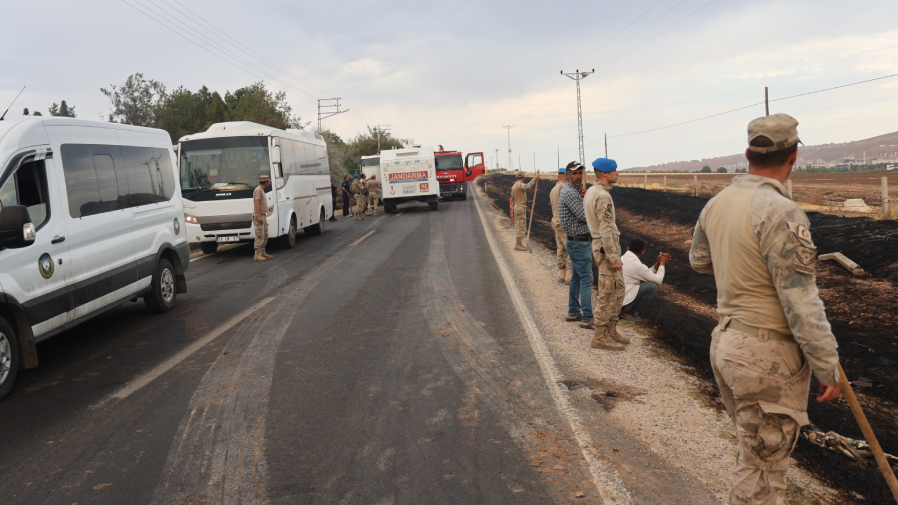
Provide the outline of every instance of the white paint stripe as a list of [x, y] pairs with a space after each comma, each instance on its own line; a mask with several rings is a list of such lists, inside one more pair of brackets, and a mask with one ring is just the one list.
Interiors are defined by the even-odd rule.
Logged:
[[571, 430], [591, 471], [596, 486], [605, 503], [626, 504], [631, 503], [631, 498], [618, 474], [600, 461], [591, 452], [593, 442], [583, 425], [578, 413], [570, 404], [560, 388], [561, 375], [557, 368], [542, 336], [533, 320], [508, 266], [504, 259], [480, 205], [478, 193], [475, 189], [475, 203], [488, 243], [493, 254], [520, 320], [527, 334], [530, 344], [557, 409], [567, 420]]
[[115, 393], [100, 402], [97, 406], [101, 406], [110, 400], [120, 400], [126, 398], [169, 370], [232, 327], [276, 298], [270, 297], [264, 299], [233, 317], [205, 336], [195, 341], [187, 347], [149, 371], [137, 377]]
[[355, 241], [349, 244], [349, 246], [353, 246], [357, 245], [376, 231], [372, 229], [368, 232]]

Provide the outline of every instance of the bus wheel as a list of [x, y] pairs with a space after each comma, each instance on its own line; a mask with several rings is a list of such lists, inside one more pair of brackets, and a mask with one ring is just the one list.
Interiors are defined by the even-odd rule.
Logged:
[[296, 222], [295, 217], [291, 217], [290, 224], [287, 232], [281, 239], [281, 244], [284, 248], [289, 249], [293, 248], [296, 243]]
[[385, 203], [384, 208], [384, 212], [388, 214], [394, 213], [396, 208], [396, 206], [392, 205], [386, 205]]
[[324, 215], [324, 211], [322, 210], [319, 216], [319, 222], [316, 224], [305, 228], [306, 235], [322, 235], [323, 233], [325, 219]]
[[11, 326], [4, 318], [0, 317], [0, 400], [8, 395], [12, 388], [17, 374], [19, 357], [18, 354], [17, 339], [16, 335]]
[[201, 242], [200, 247], [203, 253], [208, 254], [212, 254], [216, 252], [218, 247], [218, 242]]

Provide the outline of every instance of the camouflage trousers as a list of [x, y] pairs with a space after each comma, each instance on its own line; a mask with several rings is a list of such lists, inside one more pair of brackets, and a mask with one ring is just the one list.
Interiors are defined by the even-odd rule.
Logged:
[[263, 218], [262, 224], [259, 223], [255, 212], [252, 216], [252, 220], [255, 234], [254, 249], [257, 250], [264, 250], [268, 240], [268, 226], [267, 219]]
[[355, 210], [357, 214], [362, 214], [365, 212], [366, 202], [366, 195], [362, 194], [356, 194], [355, 196], [356, 206], [356, 210]]
[[517, 242], [522, 243], [526, 233], [526, 216], [527, 212], [526, 205], [520, 204], [514, 204], [514, 220]]
[[376, 193], [375, 193], [368, 196], [368, 205], [372, 215], [376, 215], [378, 207], [378, 197]]
[[594, 304], [594, 318], [597, 332], [610, 321], [617, 321], [622, 307], [625, 294], [624, 280], [622, 271], [616, 271], [611, 268], [611, 263], [606, 259], [605, 255], [599, 252], [601, 241], [593, 240], [593, 253], [598, 265], [599, 278], [598, 283], [598, 300]]
[[551, 224], [555, 234], [557, 248], [556, 257], [558, 269], [570, 269], [572, 268], [570, 259], [567, 253], [566, 243], [567, 241], [567, 236], [559, 220], [558, 220], [553, 217]]
[[785, 477], [790, 463], [790, 455], [797, 441], [801, 426], [809, 423], [806, 411], [810, 381], [810, 371], [798, 344], [767, 339], [767, 330], [761, 330], [758, 336], [719, 326], [713, 331], [710, 355], [713, 370], [725, 407], [735, 426], [738, 446], [736, 465], [729, 497], [730, 505], [775, 505], [779, 490], [787, 488]]

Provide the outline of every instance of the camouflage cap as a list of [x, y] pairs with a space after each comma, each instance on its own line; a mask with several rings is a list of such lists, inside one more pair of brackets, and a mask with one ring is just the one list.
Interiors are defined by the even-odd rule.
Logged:
[[[794, 118], [786, 114], [775, 114], [758, 118], [750, 122], [748, 126], [748, 132], [749, 150], [759, 153], [770, 153], [789, 148], [800, 142], [797, 130], [798, 121]], [[760, 136], [768, 137], [775, 145], [766, 147], [760, 147], [751, 145], [752, 140]]]
[[266, 175], [260, 175], [259, 177], [259, 181], [262, 182], [269, 182], [270, 180], [270, 176]]
[[522, 179], [525, 177], [525, 173], [522, 171], [517, 171], [516, 174], [516, 178], [521, 179]]

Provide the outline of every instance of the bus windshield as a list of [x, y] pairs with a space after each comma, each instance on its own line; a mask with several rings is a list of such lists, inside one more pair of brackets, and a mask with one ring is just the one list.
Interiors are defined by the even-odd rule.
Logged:
[[378, 156], [377, 158], [363, 159], [360, 162], [360, 166], [364, 167], [371, 166], [379, 166], [380, 164], [380, 160]]
[[260, 175], [271, 175], [271, 166], [269, 158], [268, 136], [253, 136], [251, 137], [228, 137], [185, 141], [180, 144], [180, 170], [182, 191], [225, 190], [254, 188], [258, 183]]
[[462, 159], [461, 155], [452, 155], [448, 156], [438, 156], [435, 158], [436, 168], [437, 171], [452, 170], [458, 170], [463, 168]]

